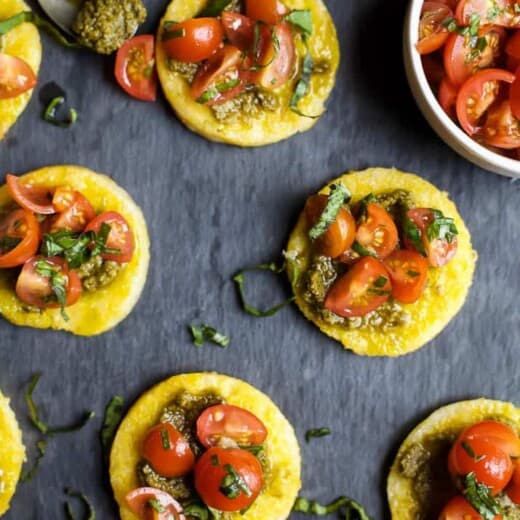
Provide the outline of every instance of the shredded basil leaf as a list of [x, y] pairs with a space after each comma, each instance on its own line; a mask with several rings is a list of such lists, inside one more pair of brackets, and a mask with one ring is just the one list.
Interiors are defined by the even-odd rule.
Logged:
[[63, 275], [59, 269], [45, 260], [40, 259], [35, 262], [35, 269], [36, 273], [43, 277], [48, 278], [51, 290], [56, 300], [60, 305], [61, 309], [61, 314], [64, 320], [68, 322], [69, 318], [65, 311], [67, 296], [67, 277]]
[[315, 240], [325, 233], [331, 224], [335, 221], [342, 206], [350, 201], [351, 195], [347, 188], [343, 184], [331, 184], [327, 202], [327, 203], [318, 220], [309, 231], [309, 236], [311, 240]]
[[[322, 115], [308, 115], [301, 112], [298, 108], [298, 104], [302, 98], [304, 98], [308, 93], [310, 89], [310, 82], [314, 68], [314, 61], [307, 45], [307, 50], [303, 62], [301, 75], [295, 86], [295, 88], [289, 103], [289, 107], [292, 111], [301, 116], [313, 119], [319, 118]], [[304, 41], [306, 43], [305, 38]]]
[[239, 497], [241, 493], [249, 497], [253, 495], [251, 490], [243, 478], [231, 464], [225, 464], [223, 468], [226, 473], [222, 479], [219, 490], [229, 499], [234, 499]]
[[344, 496], [342, 496], [325, 506], [318, 503], [318, 502], [299, 497], [296, 501], [293, 507], [293, 511], [308, 514], [313, 514], [319, 516], [324, 516], [338, 512], [343, 511], [345, 520], [373, 520], [359, 503], [354, 500]]
[[13, 237], [6, 235], [4, 235], [0, 240], [0, 254], [5, 254], [11, 251], [17, 247], [23, 239], [19, 237]]
[[115, 395], [110, 400], [105, 409], [102, 427], [100, 433], [100, 439], [103, 451], [108, 458], [109, 452], [118, 427], [121, 421], [123, 414], [123, 400], [121, 396]]
[[[87, 509], [87, 513], [86, 520], [96, 520], [96, 514], [94, 508], [86, 495], [82, 493], [73, 490], [69, 488], [65, 488], [65, 493], [69, 496], [79, 498], [83, 503]], [[70, 520], [75, 520], [75, 516], [70, 505], [68, 501], [65, 504], [65, 510], [67, 515]]]
[[48, 122], [56, 126], [63, 128], [68, 128], [75, 124], [77, 120], [78, 116], [77, 111], [73, 108], [69, 108], [69, 118], [65, 120], [61, 120], [57, 119], [57, 112], [60, 106], [65, 103], [65, 96], [58, 96], [53, 98], [45, 109], [43, 115], [43, 119]]
[[204, 8], [197, 16], [197, 18], [206, 17], [218, 17], [222, 12], [226, 8], [232, 3], [232, 0], [209, 0]]
[[159, 513], [161, 513], [165, 512], [165, 509], [163, 505], [159, 503], [156, 499], [151, 499], [147, 501], [151, 508], [152, 508]]
[[477, 462], [482, 461], [485, 457], [485, 455], [476, 455], [474, 451], [467, 441], [462, 441], [461, 444], [464, 450], [469, 456], [470, 457]]
[[312, 13], [308, 8], [303, 10], [294, 10], [284, 17], [284, 20], [288, 22], [307, 36], [310, 37], [312, 34], [313, 30]]
[[166, 429], [161, 429], [160, 433], [161, 437], [162, 446], [164, 451], [168, 451], [168, 450], [172, 449], [168, 432]]
[[241, 79], [237, 77], [229, 81], [216, 84], [212, 86], [201, 95], [196, 101], [199, 103], [203, 104], [215, 99], [222, 93], [232, 89], [240, 84]]
[[356, 241], [355, 241], [352, 246], [352, 250], [360, 256], [369, 256], [374, 258], [378, 258], [377, 257], [376, 253], [363, 246]]
[[496, 500], [490, 495], [488, 487], [482, 484], [477, 481], [474, 473], [469, 473], [465, 478], [465, 489], [462, 493], [466, 499], [477, 512], [482, 516], [484, 520], [494, 520], [497, 515], [502, 513], [502, 509]]
[[94, 245], [91, 252], [91, 256], [96, 256], [102, 254], [121, 254], [121, 250], [119, 249], [105, 247], [111, 230], [111, 226], [105, 222], [103, 222], [100, 227], [97, 233], [92, 233], [90, 236], [93, 241]]
[[283, 256], [285, 260], [287, 265], [290, 269], [290, 281], [293, 292], [295, 292], [299, 281], [300, 275], [298, 263], [295, 257], [284, 251]]
[[431, 211], [434, 219], [425, 231], [430, 242], [437, 239], [446, 241], [451, 244], [456, 238], [458, 231], [453, 218], [445, 217], [441, 211], [432, 209]]
[[45, 455], [46, 451], [47, 441], [38, 441], [36, 445], [38, 452], [34, 463], [31, 469], [25, 473], [21, 477], [21, 482], [27, 482], [33, 479], [40, 466], [41, 461]]
[[404, 236], [409, 239], [415, 250], [424, 257], [428, 256], [422, 240], [421, 232], [419, 228], [412, 219], [411, 219], [405, 214], [402, 224]]
[[166, 30], [166, 23], [165, 25], [165, 29], [162, 36], [162, 40], [163, 42], [171, 40], [185, 37], [186, 33], [185, 29], [184, 28], [180, 28], [172, 30]]
[[183, 513], [188, 517], [196, 518], [200, 520], [209, 520], [209, 512], [206, 506], [197, 503], [193, 503], [183, 508]]
[[220, 333], [214, 328], [205, 324], [201, 324], [200, 326], [190, 325], [190, 330], [192, 334], [194, 343], [197, 346], [202, 346], [205, 341], [209, 341], [219, 346], [224, 348], [228, 346], [230, 342], [230, 338]]
[[274, 315], [284, 307], [293, 302], [295, 298], [294, 296], [287, 299], [281, 303], [265, 310], [260, 310], [252, 307], [246, 302], [244, 292], [244, 274], [249, 271], [258, 270], [263, 270], [270, 271], [276, 274], [279, 274], [285, 270], [285, 263], [278, 267], [275, 262], [272, 262], [267, 264], [261, 264], [244, 269], [235, 275], [233, 279], [236, 283], [243, 309], [248, 313], [256, 317], [268, 317]]
[[326, 427], [321, 427], [323, 428], [309, 429], [305, 434], [305, 439], [307, 443], [313, 438], [322, 437], [330, 435], [331, 433], [330, 429]]

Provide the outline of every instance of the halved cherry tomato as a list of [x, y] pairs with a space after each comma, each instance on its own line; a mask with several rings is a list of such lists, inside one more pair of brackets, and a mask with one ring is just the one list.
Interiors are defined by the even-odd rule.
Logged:
[[418, 300], [424, 291], [427, 282], [429, 265], [427, 260], [417, 252], [403, 249], [396, 250], [388, 257], [383, 262], [390, 275], [392, 286], [392, 296], [399, 301], [403, 303], [413, 303]]
[[155, 39], [153, 35], [139, 35], [126, 41], [117, 53], [115, 65], [115, 76], [120, 86], [129, 94], [135, 98], [146, 101], [155, 101], [157, 94], [157, 84], [155, 72]]
[[[498, 148], [507, 149], [512, 149], [520, 147], [520, 121], [514, 115], [512, 111], [512, 106], [510, 100], [506, 99], [499, 104], [491, 107], [488, 112], [482, 132], [482, 136], [485, 142], [490, 145]], [[519, 98], [515, 103], [516, 109], [520, 103]]]
[[296, 63], [296, 53], [294, 39], [292, 32], [288, 23], [283, 22], [271, 28], [264, 26], [260, 27], [260, 32], [261, 36], [260, 40], [258, 56], [254, 56], [254, 63], [257, 70], [252, 72], [250, 76], [251, 82], [255, 83], [266, 89], [272, 89], [277, 88], [283, 85], [292, 77]]
[[231, 439], [240, 446], [244, 446], [261, 445], [267, 437], [267, 431], [263, 423], [252, 413], [242, 408], [236, 406], [225, 404], [210, 407], [203, 411], [197, 421], [197, 435], [201, 443], [207, 448], [217, 445], [222, 438]]
[[488, 420], [473, 425], [465, 430], [460, 436], [462, 439], [469, 439], [480, 438], [488, 441], [499, 447], [512, 458], [520, 458], [520, 440], [518, 436], [511, 427], [501, 422]]
[[12, 197], [21, 207], [33, 212], [41, 214], [54, 214], [56, 211], [52, 203], [53, 190], [42, 186], [37, 186], [32, 184], [22, 183], [14, 174], [6, 174], [6, 182], [9, 192]]
[[419, 40], [416, 45], [418, 52], [423, 55], [431, 53], [442, 47], [449, 35], [449, 32], [443, 23], [447, 20], [453, 17], [453, 11], [446, 5], [439, 2], [431, 2], [427, 1], [423, 3], [419, 27]]
[[246, 16], [230, 11], [223, 11], [221, 15], [221, 21], [227, 40], [234, 46], [243, 51], [251, 50], [254, 43], [254, 30], [255, 22]]
[[509, 95], [509, 99], [511, 106], [511, 110], [514, 117], [518, 119], [520, 118], [520, 65], [515, 72], [515, 79], [512, 83], [510, 87]]
[[427, 55], [422, 55], [421, 58], [422, 65], [428, 82], [432, 88], [434, 92], [436, 92], [441, 82], [445, 77], [446, 75], [442, 61], [438, 55], [439, 54], [431, 54]]
[[506, 490], [506, 492], [510, 499], [516, 504], [520, 505], [520, 463], [516, 462], [514, 470], [513, 476]]
[[50, 277], [39, 273], [38, 268], [40, 261], [48, 268], [53, 270], [62, 277], [66, 292], [66, 307], [70, 306], [77, 302], [82, 292], [82, 286], [80, 278], [74, 270], [69, 270], [67, 262], [63, 259], [58, 257], [52, 257], [46, 258], [42, 256], [34, 256], [25, 262], [16, 284], [16, 294], [20, 300], [30, 305], [41, 308], [58, 308], [62, 306], [55, 298], [55, 293], [52, 289], [51, 284]]
[[490, 488], [490, 494], [495, 495], [501, 492], [508, 484], [513, 474], [513, 466], [510, 456], [492, 442], [482, 438], [466, 438], [461, 436], [456, 440], [451, 449], [448, 456], [448, 469], [453, 476], [465, 476], [471, 473], [474, 473], [476, 480]]
[[520, 59], [520, 30], [516, 30], [509, 38], [505, 46], [505, 51], [508, 56], [518, 59]]
[[337, 315], [345, 317], [361, 317], [382, 305], [390, 296], [392, 289], [389, 273], [381, 262], [371, 257], [363, 257], [345, 274], [340, 277], [333, 285], [326, 296], [324, 307]]
[[514, 73], [516, 73], [516, 71], [520, 65], [520, 58], [515, 58], [511, 56], [507, 56], [506, 59], [506, 70], [508, 70]]
[[514, 74], [508, 71], [501, 69], [486, 69], [478, 72], [467, 80], [460, 89], [457, 98], [456, 108], [458, 120], [462, 127], [469, 135], [473, 135], [481, 130], [480, 120], [483, 115], [499, 96], [500, 90], [501, 82], [512, 83], [515, 78]]
[[118, 250], [118, 253], [103, 253], [100, 255], [102, 259], [122, 263], [128, 263], [132, 258], [135, 245], [133, 233], [128, 223], [122, 215], [114, 211], [110, 211], [102, 213], [89, 222], [85, 229], [86, 232], [91, 231], [98, 232], [103, 224], [110, 226], [110, 231], [105, 246], [111, 249]]
[[86, 226], [95, 216], [95, 211], [87, 198], [83, 196], [80, 192], [74, 190], [74, 199], [71, 205], [64, 199], [57, 201], [59, 205], [63, 204], [63, 207], [68, 207], [64, 211], [59, 213], [51, 218], [49, 224], [49, 230], [52, 232], [59, 230], [69, 230], [75, 232], [80, 232], [84, 230]]
[[278, 0], [246, 0], [246, 12], [247, 16], [256, 21], [257, 20], [262, 21], [270, 25], [274, 25], [280, 22], [284, 15], [288, 14], [289, 11], [283, 3]]
[[56, 188], [52, 197], [52, 205], [55, 211], [60, 213], [65, 211], [69, 209], [74, 203], [76, 199], [76, 191], [72, 187], [68, 185], [60, 186]]
[[454, 86], [447, 77], [441, 81], [439, 89], [438, 96], [439, 102], [441, 106], [446, 113], [451, 119], [456, 120], [457, 117], [455, 108], [458, 91], [457, 87]]
[[[126, 495], [125, 500], [132, 511], [142, 520], [185, 520], [185, 516], [182, 514], [183, 510], [181, 505], [168, 493], [152, 487], [142, 487], [134, 490]], [[156, 511], [150, 501], [154, 501], [165, 510], [161, 512]]]
[[25, 209], [19, 209], [11, 212], [0, 222], [0, 268], [9, 268], [21, 265], [30, 258], [35, 255], [38, 249], [40, 240], [40, 227], [38, 222], [33, 213]]
[[[354, 219], [350, 212], [344, 208], [341, 208], [334, 222], [328, 227], [327, 231], [314, 242], [314, 245], [321, 254], [334, 258], [339, 256], [350, 248], [355, 240], [356, 232], [356, 224]], [[315, 195], [307, 199], [305, 206], [305, 212], [309, 227], [313, 226], [322, 213], [327, 203], [328, 197], [325, 195]]]
[[0, 99], [7, 99], [16, 97], [25, 92], [33, 88], [37, 82], [36, 76], [29, 64], [17, 57], [0, 52]]
[[[196, 491], [207, 506], [223, 511], [229, 512], [240, 511], [249, 507], [255, 500], [262, 488], [263, 482], [263, 474], [261, 465], [257, 458], [248, 451], [240, 449], [228, 449], [212, 447], [203, 454], [196, 463], [194, 475]], [[230, 481], [226, 487], [226, 480]]]
[[385, 209], [379, 205], [374, 203], [368, 203], [366, 206], [366, 213], [361, 217], [356, 234], [356, 242], [379, 258], [384, 258], [394, 251], [398, 243], [398, 230], [391, 215]]
[[226, 45], [215, 54], [202, 65], [197, 72], [191, 87], [191, 91], [192, 97], [202, 103], [213, 105], [219, 104], [234, 98], [243, 91], [246, 85], [246, 73], [243, 68], [243, 59], [242, 52], [238, 48], [231, 45]]
[[194, 18], [170, 26], [164, 31], [162, 45], [169, 56], [178, 61], [185, 62], [200, 62], [212, 56], [222, 43], [224, 35], [224, 31], [220, 22], [217, 18]]
[[483, 520], [480, 514], [461, 496], [456, 496], [448, 502], [441, 512], [438, 520]]
[[475, 38], [470, 38], [457, 34], [452, 34], [447, 41], [443, 52], [444, 64], [447, 76], [454, 86], [459, 87], [472, 75], [482, 69], [489, 68], [495, 66], [500, 58], [506, 34], [504, 29], [497, 26], [489, 25], [480, 28], [477, 42], [485, 39], [485, 45], [482, 50], [476, 49], [473, 43]]
[[514, 0], [460, 0], [455, 11], [455, 16], [459, 25], [468, 25], [472, 15], [478, 15], [480, 20], [480, 25], [491, 24], [507, 27], [515, 27], [519, 26], [520, 18], [514, 9]]
[[[407, 212], [407, 215], [419, 229], [423, 246], [428, 258], [430, 265], [434, 267], [442, 267], [453, 258], [457, 251], [458, 245], [458, 241], [456, 237], [450, 242], [444, 239], [433, 239], [431, 242], [428, 237], [428, 227], [434, 222], [434, 215], [431, 209], [427, 208], [413, 208]], [[415, 246], [407, 239], [404, 241], [406, 249], [416, 250]], [[422, 253], [421, 250], [416, 252]]]
[[178, 430], [168, 423], [164, 423], [151, 428], [148, 432], [143, 443], [141, 451], [143, 457], [159, 475], [169, 478], [179, 477], [188, 473], [193, 469], [195, 462], [195, 456], [187, 440]]

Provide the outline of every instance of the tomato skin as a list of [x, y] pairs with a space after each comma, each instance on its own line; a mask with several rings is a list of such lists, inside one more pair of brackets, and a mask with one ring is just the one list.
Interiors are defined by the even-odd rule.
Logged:
[[[492, 23], [500, 26], [512, 28], [518, 27], [520, 22], [520, 17], [514, 12], [511, 0], [460, 0], [455, 11], [455, 16], [459, 25], [468, 25], [471, 16], [474, 12], [479, 15], [482, 24], [487, 23]], [[496, 8], [499, 14], [491, 19], [487, 16], [491, 8]]]
[[456, 496], [447, 503], [441, 512], [438, 520], [483, 520], [480, 514], [461, 496]]
[[[354, 219], [350, 212], [344, 208], [341, 208], [334, 222], [328, 228], [326, 232], [313, 242], [314, 246], [321, 254], [334, 258], [339, 256], [350, 248], [355, 240], [356, 232], [356, 224]], [[314, 225], [322, 213], [328, 201], [328, 196], [319, 194], [310, 197], [306, 202], [305, 207], [305, 214], [310, 228]]]
[[104, 223], [111, 227], [106, 243], [106, 248], [118, 249], [120, 253], [103, 253], [99, 256], [105, 260], [121, 263], [128, 263], [132, 258], [135, 247], [135, 243], [133, 233], [126, 219], [120, 213], [113, 211], [109, 211], [102, 213], [91, 220], [85, 229], [86, 232], [91, 231], [98, 232]]
[[210, 407], [203, 411], [197, 421], [197, 436], [204, 447], [208, 448], [217, 445], [220, 439], [224, 438], [233, 440], [240, 446], [250, 446], [261, 445], [265, 440], [267, 436], [267, 430], [263, 423], [252, 413], [242, 408], [236, 406], [225, 404]]
[[446, 75], [442, 62], [437, 58], [437, 54], [431, 54], [427, 55], [421, 55], [421, 61], [425, 75], [429, 84], [435, 93], [438, 89], [440, 84]]
[[505, 51], [508, 56], [518, 59], [520, 59], [520, 30], [516, 30], [509, 38], [505, 46]]
[[[499, 104], [494, 106], [489, 109], [485, 123], [483, 126], [482, 135], [485, 142], [490, 145], [498, 148], [507, 149], [514, 149], [520, 147], [520, 132], [519, 121], [513, 113], [511, 100], [506, 99]], [[515, 106], [518, 110], [520, 103], [520, 99], [515, 100]]]
[[37, 186], [20, 182], [17, 176], [10, 174], [6, 174], [6, 183], [11, 196], [21, 207], [33, 212], [40, 214], [52, 214], [56, 212], [52, 202], [52, 190], [41, 186]]
[[[389, 273], [381, 262], [371, 257], [363, 257], [355, 263], [349, 271], [337, 279], [327, 294], [324, 304], [325, 308], [336, 314], [347, 318], [354, 317], [362, 317], [380, 306], [389, 298], [392, 289]], [[386, 279], [384, 284], [376, 286], [374, 284], [381, 276]]]
[[517, 462], [515, 465], [513, 476], [507, 488], [506, 487], [506, 492], [510, 499], [516, 504], [520, 505], [520, 464]]
[[509, 99], [511, 106], [511, 110], [514, 117], [518, 119], [520, 118], [520, 65], [515, 72], [515, 78], [510, 87], [509, 95]]
[[254, 21], [246, 16], [230, 11], [223, 11], [221, 15], [221, 21], [227, 40], [234, 46], [243, 51], [252, 49], [254, 41]]
[[[224, 36], [223, 28], [219, 20], [215, 18], [194, 18], [173, 25], [164, 31], [162, 44], [167, 54], [172, 58], [178, 61], [185, 62], [200, 62], [209, 58], [214, 54], [222, 43]], [[178, 31], [182, 31], [184, 35], [179, 37], [168, 38], [168, 33], [172, 33]]]
[[[182, 434], [170, 424], [166, 423], [162, 423], [151, 428], [148, 432], [142, 446], [141, 453], [144, 459], [148, 461], [155, 471], [160, 475], [169, 478], [179, 477], [188, 473], [193, 469], [195, 462], [195, 457], [188, 442]], [[167, 437], [168, 441], [165, 448], [163, 436]]]
[[232, 80], [238, 80], [238, 84], [234, 87], [218, 93], [217, 96], [207, 101], [205, 104], [212, 105], [219, 104], [234, 98], [245, 89], [247, 74], [243, 67], [243, 61], [242, 52], [238, 48], [231, 45], [225, 45], [202, 65], [197, 72], [191, 86], [191, 95], [195, 100], [199, 100], [203, 94], [216, 85]]
[[452, 120], [456, 120], [457, 117], [455, 108], [458, 91], [458, 88], [453, 85], [448, 78], [444, 78], [440, 84], [438, 95], [439, 102], [441, 106], [446, 113]]
[[49, 224], [49, 231], [52, 232], [60, 230], [69, 230], [75, 232], [80, 232], [84, 230], [86, 225], [95, 217], [95, 211], [87, 198], [83, 196], [80, 192], [74, 190], [74, 198], [73, 202], [66, 210], [51, 217]]
[[[125, 499], [131, 510], [143, 520], [185, 520], [185, 516], [182, 513], [182, 506], [169, 494], [156, 488], [148, 487], [142, 487], [134, 490], [127, 494]], [[162, 514], [153, 510], [149, 505], [149, 500], [156, 500], [165, 510]]]
[[[262, 488], [263, 482], [262, 468], [257, 458], [248, 451], [239, 449], [228, 449], [212, 447], [203, 454], [196, 463], [194, 475], [195, 485], [197, 492], [205, 504], [221, 511], [229, 512], [240, 511], [248, 507], [254, 502]], [[245, 492], [241, 491], [237, 498], [230, 499], [220, 490], [222, 481], [228, 473], [225, 469], [226, 465], [231, 465], [242, 478], [252, 493], [248, 497]]]
[[74, 270], [69, 270], [67, 262], [63, 259], [58, 257], [52, 257], [46, 258], [42, 256], [34, 256], [26, 261], [19, 275], [15, 288], [16, 294], [20, 300], [30, 305], [41, 308], [58, 308], [62, 306], [56, 301], [47, 301], [47, 298], [53, 294], [48, 278], [41, 275], [36, 272], [36, 263], [40, 260], [44, 260], [62, 274], [66, 279], [66, 288], [67, 292], [66, 301], [66, 307], [73, 305], [77, 302], [82, 293], [82, 286], [80, 278]]
[[139, 35], [126, 41], [117, 53], [115, 65], [115, 75], [119, 84], [128, 94], [137, 99], [145, 101], [155, 101], [157, 96], [157, 82], [154, 68], [155, 56], [155, 39], [153, 35]]
[[398, 244], [398, 231], [394, 221], [390, 214], [380, 205], [373, 203], [366, 204], [366, 215], [362, 217], [359, 223], [356, 235], [356, 240], [359, 244], [373, 253], [380, 259], [387, 257], [391, 252], [395, 250]]
[[520, 440], [516, 433], [508, 426], [506, 424], [495, 421], [488, 420], [473, 425], [465, 430], [460, 437], [465, 439], [480, 438], [484, 439], [494, 444], [499, 447], [512, 458], [516, 458], [520, 457]]
[[422, 55], [429, 54], [439, 49], [446, 41], [449, 35], [447, 28], [443, 26], [443, 22], [453, 17], [453, 13], [451, 9], [444, 4], [439, 2], [432, 2], [426, 1], [423, 5], [421, 13], [421, 17], [419, 27], [419, 39], [416, 45], [417, 51]]
[[429, 265], [427, 260], [417, 252], [403, 249], [396, 250], [388, 257], [383, 262], [389, 273], [392, 285], [392, 296], [401, 303], [411, 304], [417, 301], [423, 293], [427, 283]]
[[40, 227], [38, 222], [33, 213], [25, 209], [18, 209], [7, 215], [0, 223], [0, 238], [7, 236], [21, 239], [21, 242], [15, 247], [4, 254], [0, 254], [0, 268], [9, 268], [16, 267], [23, 264], [37, 252], [40, 240]]
[[36, 76], [29, 64], [17, 57], [0, 52], [0, 99], [7, 99], [14, 98], [33, 88], [37, 82]]
[[245, 4], [246, 6], [246, 12], [247, 16], [256, 21], [262, 21], [270, 25], [275, 25], [281, 21], [283, 17], [289, 12], [283, 3], [278, 0], [246, 0]]

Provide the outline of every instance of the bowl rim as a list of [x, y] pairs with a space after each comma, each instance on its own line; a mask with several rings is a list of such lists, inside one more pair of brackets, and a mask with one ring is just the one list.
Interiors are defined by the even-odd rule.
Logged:
[[411, 90], [418, 105], [423, 114], [435, 131], [446, 143], [458, 153], [479, 166], [505, 176], [514, 177], [520, 177], [520, 161], [503, 156], [478, 143], [468, 135], [443, 111], [427, 80], [421, 60], [421, 56], [416, 50], [415, 46], [417, 39], [421, 11], [424, 0], [411, 0], [407, 12], [404, 28], [404, 36], [403, 40], [404, 48], [405, 68]]

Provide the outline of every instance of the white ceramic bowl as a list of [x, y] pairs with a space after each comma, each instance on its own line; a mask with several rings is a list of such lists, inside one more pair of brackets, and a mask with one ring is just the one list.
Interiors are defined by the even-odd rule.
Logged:
[[475, 141], [450, 119], [438, 102], [429, 85], [424, 72], [420, 56], [415, 47], [418, 37], [418, 32], [421, 10], [424, 0], [411, 0], [406, 17], [404, 29], [404, 63], [408, 81], [417, 104], [426, 119], [439, 136], [453, 149], [463, 157], [484, 169], [503, 175], [520, 179], [520, 160], [515, 160], [498, 154]]

